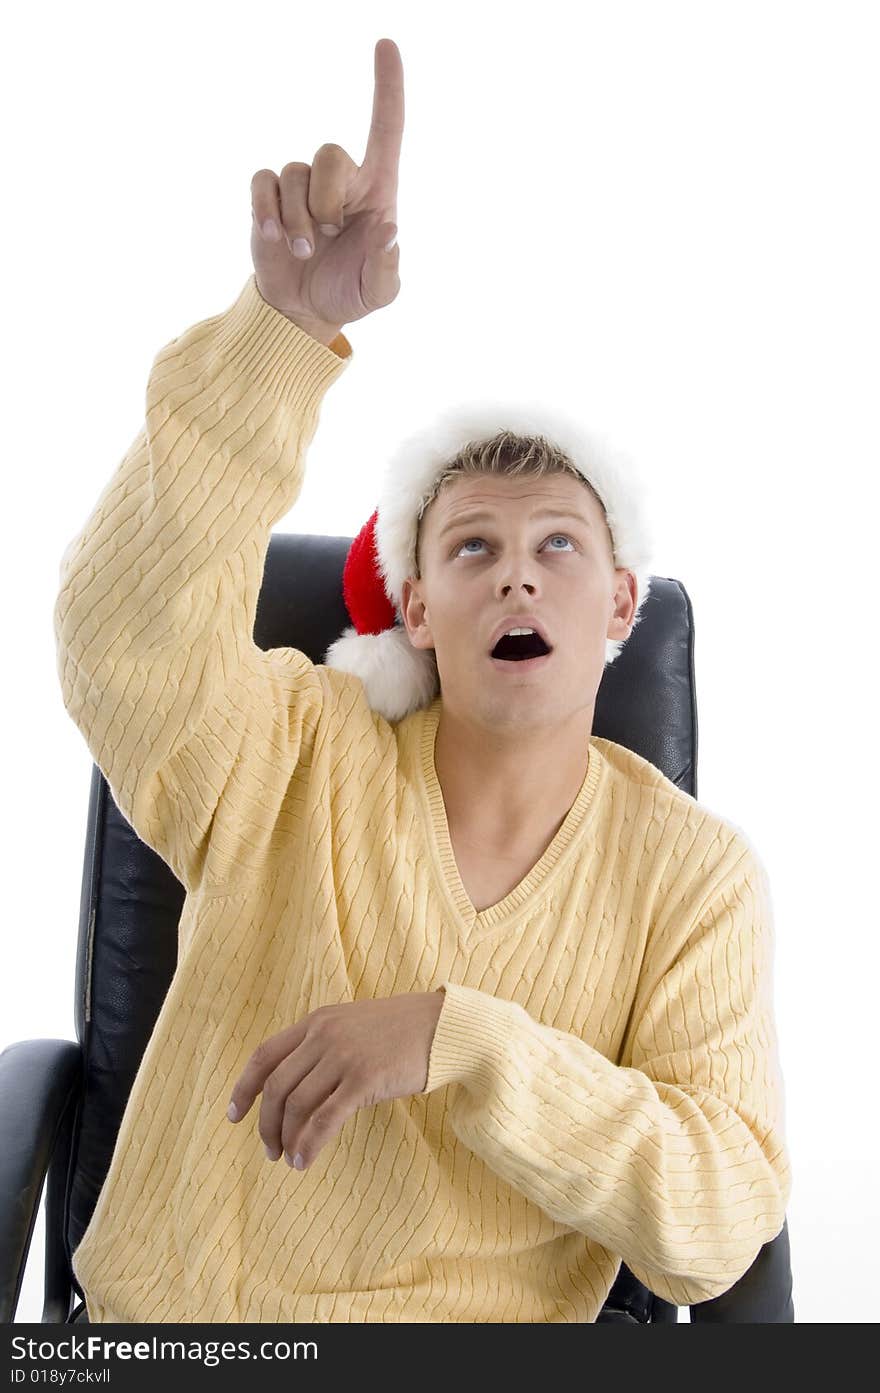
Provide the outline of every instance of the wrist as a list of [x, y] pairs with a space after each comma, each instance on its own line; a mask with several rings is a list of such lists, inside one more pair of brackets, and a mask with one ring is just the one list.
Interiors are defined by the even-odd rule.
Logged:
[[328, 346], [341, 331], [342, 325], [332, 325], [319, 321], [313, 321], [299, 315], [285, 314], [284, 316], [301, 328], [305, 332], [325, 345]]
[[286, 311], [269, 299], [259, 281], [259, 277], [255, 275], [255, 282], [261, 298], [277, 312], [295, 324], [312, 337], [328, 346], [344, 326], [331, 324], [318, 318], [295, 312]]

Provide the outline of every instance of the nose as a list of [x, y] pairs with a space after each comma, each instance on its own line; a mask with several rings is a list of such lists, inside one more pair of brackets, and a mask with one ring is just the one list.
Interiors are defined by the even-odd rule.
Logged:
[[532, 562], [527, 559], [523, 561], [512, 561], [498, 570], [498, 595], [509, 596], [521, 589], [528, 595], [534, 595], [537, 588], [534, 580], [528, 577]]
[[526, 546], [520, 550], [514, 550], [499, 558], [496, 580], [496, 587], [499, 594], [508, 595], [519, 587], [531, 594], [535, 592], [535, 562]]

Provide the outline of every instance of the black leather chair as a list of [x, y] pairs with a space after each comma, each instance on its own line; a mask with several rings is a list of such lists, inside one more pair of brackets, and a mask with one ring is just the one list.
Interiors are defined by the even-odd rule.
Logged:
[[[167, 865], [139, 839], [116, 807], [100, 769], [93, 765], [87, 827], [75, 985], [76, 1041], [45, 1039], [16, 1043], [0, 1053], [0, 1109], [4, 1130], [0, 1170], [0, 1320], [13, 1322], [44, 1180], [46, 1229], [44, 1323], [66, 1323], [86, 1318], [82, 1293], [71, 1269], [71, 1257], [88, 1224], [109, 1165], [127, 1098], [176, 966], [178, 922], [186, 895]], [[697, 722], [693, 662], [694, 628], [690, 600], [680, 581], [657, 577], [633, 635], [615, 662], [606, 668], [595, 705], [594, 733], [629, 747], [656, 765], [678, 786], [696, 797]], [[270, 537], [253, 638], [261, 649], [295, 645], [320, 664], [331, 641], [350, 623], [342, 596], [342, 573], [350, 538], [279, 534]], [[763, 1247], [746, 1275], [722, 1296], [690, 1307], [690, 1322], [794, 1322], [787, 1219], [779, 1235]], [[679, 1309], [649, 1292], [623, 1264], [598, 1319], [602, 1322], [676, 1322]]]

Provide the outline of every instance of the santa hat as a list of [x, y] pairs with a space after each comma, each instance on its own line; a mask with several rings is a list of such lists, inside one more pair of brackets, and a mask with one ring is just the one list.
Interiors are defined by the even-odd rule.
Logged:
[[[325, 665], [360, 677], [370, 707], [392, 723], [431, 703], [439, 693], [439, 675], [433, 650], [413, 647], [402, 620], [402, 590], [404, 580], [415, 575], [417, 525], [437, 479], [467, 444], [488, 441], [502, 431], [529, 437], [539, 436], [560, 450], [595, 491], [603, 506], [612, 542], [615, 567], [631, 569], [637, 578], [637, 605], [632, 626], [639, 621], [650, 584], [650, 537], [644, 517], [644, 492], [634, 461], [583, 429], [565, 410], [543, 403], [480, 400], [445, 409], [429, 426], [403, 440], [387, 466], [378, 506], [351, 544], [343, 572], [343, 596], [352, 624], [327, 649]], [[606, 664], [614, 661], [627, 640], [606, 640]]]

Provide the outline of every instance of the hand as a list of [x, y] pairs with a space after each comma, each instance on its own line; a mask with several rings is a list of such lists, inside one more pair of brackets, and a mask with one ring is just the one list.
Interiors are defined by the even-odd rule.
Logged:
[[431, 993], [419, 992], [321, 1007], [259, 1045], [233, 1088], [231, 1099], [239, 1122], [248, 1112], [257, 1094], [263, 1091], [258, 1130], [271, 1160], [276, 1161], [283, 1149], [290, 1165], [300, 1155], [304, 1170], [325, 1143], [340, 1132], [345, 1121], [360, 1107], [425, 1091], [430, 1051], [445, 995], [442, 988]]
[[[253, 217], [251, 247], [258, 291], [268, 303], [303, 326], [331, 327], [333, 331], [393, 301], [399, 291], [399, 246], [387, 252], [385, 246], [396, 232], [398, 167], [404, 120], [403, 70], [399, 50], [391, 39], [380, 39], [375, 46], [372, 121], [363, 164], [359, 168], [340, 145], [326, 143], [319, 148], [311, 166], [300, 162], [286, 163], [278, 177], [272, 170], [260, 169], [251, 182]], [[295, 239], [306, 238], [314, 251], [302, 259], [291, 250]], [[269, 240], [261, 229], [266, 219], [274, 219], [279, 231], [278, 241]], [[322, 225], [342, 229], [336, 234], [322, 230]]]

